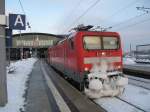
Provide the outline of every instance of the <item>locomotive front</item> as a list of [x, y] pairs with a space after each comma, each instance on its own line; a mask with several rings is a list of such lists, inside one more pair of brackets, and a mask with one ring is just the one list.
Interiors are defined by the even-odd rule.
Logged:
[[128, 79], [123, 75], [122, 70], [122, 51], [120, 38], [118, 33], [112, 32], [88, 32], [80, 34], [82, 35], [81, 41], [82, 40], [82, 56], [81, 54], [83, 61], [82, 59], [83, 64], [82, 69], [84, 72], [84, 81], [85, 89], [84, 87], [85, 94], [91, 98], [99, 98], [103, 96], [117, 96], [123, 93], [126, 84], [127, 86], [128, 82]]

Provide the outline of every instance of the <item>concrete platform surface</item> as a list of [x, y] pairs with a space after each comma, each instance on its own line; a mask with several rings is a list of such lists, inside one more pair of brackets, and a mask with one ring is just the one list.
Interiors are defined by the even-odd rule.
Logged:
[[47, 66], [47, 64], [43, 62], [43, 66], [48, 74], [49, 74], [50, 78], [54, 81], [53, 82], [57, 88], [59, 92], [60, 92], [67, 104], [70, 108], [72, 112], [106, 112], [105, 110], [93, 102], [89, 99], [83, 94], [80, 92], [65, 80], [52, 69], [51, 67]]
[[144, 64], [138, 64], [136, 65], [124, 65], [124, 68], [136, 70], [141, 71], [145, 71], [150, 73], [150, 65]]
[[[40, 61], [36, 62], [32, 72], [30, 75], [30, 77], [28, 87], [27, 94], [26, 98], [27, 96], [27, 100], [26, 111], [24, 112], [53, 112], [57, 109], [53, 109], [55, 108], [54, 105], [51, 105], [51, 101], [53, 104], [53, 100], [49, 93], [49, 96], [48, 97], [47, 91], [47, 87], [44, 85], [46, 85], [45, 80], [43, 76], [42, 69], [41, 71], [40, 65]], [[48, 99], [51, 98], [51, 100]]]
[[123, 72], [126, 74], [135, 76], [143, 78], [150, 79], [150, 65], [146, 64], [138, 64], [134, 65], [124, 65], [123, 68]]
[[105, 110], [90, 100], [84, 95], [76, 89], [59, 75], [58, 74], [58, 73], [49, 66], [48, 65], [48, 64], [43, 61], [37, 61], [35, 64], [35, 65], [31, 74], [30, 75], [29, 83], [28, 84], [28, 88], [26, 96], [27, 100], [26, 108], [25, 112], [105, 112]]

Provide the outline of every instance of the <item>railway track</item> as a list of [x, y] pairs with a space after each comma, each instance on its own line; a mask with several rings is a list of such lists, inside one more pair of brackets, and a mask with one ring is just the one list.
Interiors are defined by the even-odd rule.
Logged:
[[136, 77], [131, 76], [127, 75], [127, 76], [129, 80], [129, 84], [139, 87], [149, 90], [150, 90], [150, 80]]
[[[148, 112], [150, 111], [150, 107], [149, 110], [147, 109], [142, 108], [142, 106], [139, 106], [137, 101], [137, 103], [132, 102], [132, 99], [131, 101], [123, 97], [109, 97], [111, 98], [101, 98], [97, 100], [99, 100], [98, 102], [94, 100], [93, 102], [94, 102], [99, 105], [107, 111], [110, 112], [121, 112], [119, 111], [124, 112]], [[150, 80], [136, 77], [127, 75], [129, 79], [129, 85], [134, 86], [135, 89], [136, 87], [139, 88], [149, 91], [150, 94]], [[109, 105], [113, 105], [110, 108], [109, 110]], [[134, 90], [132, 91], [131, 92], [131, 93], [135, 91]], [[74, 83], [73, 85], [75, 86]], [[148, 86], [149, 84], [149, 88]], [[130, 97], [132, 97], [131, 95]], [[100, 100], [102, 99], [102, 101]], [[126, 109], [127, 107], [127, 111]], [[149, 98], [150, 100], [150, 97]]]
[[[150, 91], [150, 80], [142, 78], [130, 76], [128, 76], [129, 82], [129, 84], [137, 87], [141, 87], [142, 88]], [[146, 111], [138, 106], [132, 103], [130, 103], [130, 102], [123, 99], [119, 97], [115, 97], [118, 99], [130, 105], [139, 110], [143, 112], [149, 112], [147, 111]]]
[[121, 97], [116, 97], [117, 99], [122, 101], [131, 106], [142, 112], [149, 112], [147, 111], [146, 111], [138, 106], [132, 103], [130, 103], [130, 102], [120, 98]]
[[150, 80], [137, 77], [129, 76], [128, 75], [129, 81], [129, 85], [126, 87], [125, 92], [124, 94], [118, 97], [102, 98], [94, 100], [94, 102], [101, 106], [109, 112], [140, 112], [150, 112], [150, 104], [149, 106], [150, 100]]
[[135, 77], [127, 75], [129, 79], [139, 81], [139, 82], [150, 83], [150, 80], [149, 80], [142, 78]]
[[[132, 94], [130, 96], [129, 92], [127, 95], [123, 95], [123, 98], [122, 96], [118, 97], [110, 97], [102, 98], [94, 100], [92, 101], [94, 102], [102, 108], [103, 108], [108, 112], [149, 112], [150, 110], [150, 105], [149, 108], [144, 108], [146, 107], [142, 105], [149, 104], [150, 102], [148, 103], [143, 104], [139, 105], [138, 105], [140, 101], [140, 100], [136, 102], [137, 101], [133, 101], [133, 99], [125, 98], [128, 97], [132, 97], [132, 95], [135, 96]], [[145, 91], [149, 91], [150, 94], [150, 81], [150, 80], [137, 77], [127, 75], [127, 76], [129, 79], [129, 86], [134, 86], [131, 88], [140, 88]], [[136, 91], [131, 89], [132, 91], [130, 92], [133, 93], [134, 91], [136, 95], [139, 92], [135, 92]], [[150, 100], [150, 95], [146, 99], [148, 98], [149, 102]], [[127, 90], [128, 92], [128, 87]], [[125, 91], [126, 93], [126, 90]]]

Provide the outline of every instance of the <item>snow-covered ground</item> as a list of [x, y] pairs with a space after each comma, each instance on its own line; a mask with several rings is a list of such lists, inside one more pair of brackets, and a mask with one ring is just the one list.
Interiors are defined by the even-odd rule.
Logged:
[[[145, 89], [141, 87], [139, 87], [132, 85], [131, 86], [130, 84], [126, 86], [124, 94], [119, 97], [121, 99], [115, 98], [117, 97], [112, 97], [111, 99], [111, 97], [96, 99], [95, 102], [100, 105], [104, 108], [109, 112], [142, 112], [143, 109], [146, 112], [150, 112], [150, 90]], [[120, 99], [124, 100], [128, 102], [131, 103], [129, 104], [125, 102], [121, 101]], [[131, 105], [130, 104], [132, 104], [136, 106], [136, 107], [135, 107]], [[140, 108], [141, 110], [137, 109]], [[136, 108], [137, 106], [139, 108]]]
[[[6, 106], [4, 107], [0, 107], [0, 112], [20, 112], [20, 109], [24, 110], [25, 100], [25, 99], [23, 96], [25, 92], [26, 86], [26, 82], [28, 79], [28, 77], [32, 70], [33, 66], [37, 59], [33, 58], [28, 58], [30, 59], [23, 59], [25, 60], [15, 62], [11, 64], [11, 66], [15, 66], [15, 72], [10, 74], [8, 72], [7, 75], [7, 79], [8, 97], [8, 102]], [[149, 90], [129, 84], [129, 85], [126, 86], [125, 93], [121, 96], [119, 98], [124, 100], [139, 107], [140, 108], [148, 112], [150, 112], [150, 90]], [[96, 99], [95, 102], [100, 105], [104, 108], [109, 112], [140, 112], [142, 111], [122, 101], [115, 97], [106, 97], [104, 98]], [[136, 60], [133, 58], [124, 58], [123, 60], [124, 64], [136, 64], [134, 60]]]
[[20, 109], [24, 110], [25, 98], [23, 96], [25, 92], [26, 86], [26, 82], [28, 79], [28, 77], [32, 70], [33, 66], [37, 59], [33, 58], [28, 58], [30, 59], [24, 59], [13, 63], [12, 62], [10, 66], [14, 66], [15, 68], [15, 72], [11, 73], [12, 74], [8, 73], [7, 74], [7, 82], [8, 98], [8, 102], [5, 107], [0, 107], [0, 112], [21, 112], [19, 111]]

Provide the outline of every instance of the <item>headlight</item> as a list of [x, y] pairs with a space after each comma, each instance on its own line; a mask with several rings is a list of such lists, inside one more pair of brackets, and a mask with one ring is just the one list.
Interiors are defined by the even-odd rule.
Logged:
[[102, 56], [105, 56], [107, 54], [104, 52], [102, 52]]
[[117, 66], [118, 69], [121, 69], [121, 66]]
[[86, 67], [85, 66], [84, 71], [88, 71], [90, 70]]

